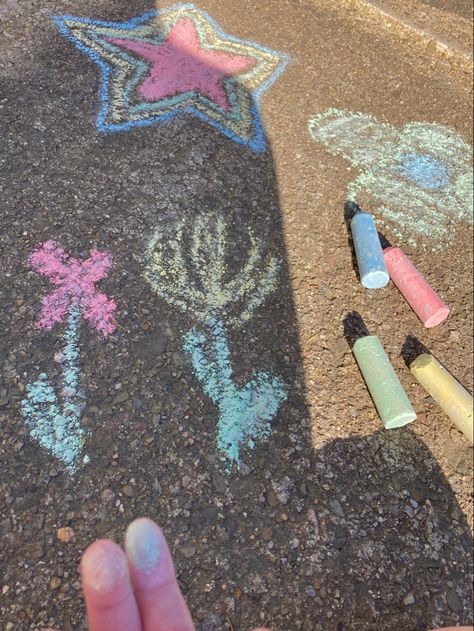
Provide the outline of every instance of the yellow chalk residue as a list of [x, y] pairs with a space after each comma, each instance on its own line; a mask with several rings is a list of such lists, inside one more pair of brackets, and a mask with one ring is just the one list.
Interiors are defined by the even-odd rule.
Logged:
[[[249, 244], [246, 261], [237, 273], [232, 276], [229, 272], [227, 262], [227, 227], [223, 217], [213, 215], [198, 218], [191, 230], [189, 248], [183, 241], [184, 221], [178, 224], [172, 237], [169, 237], [160, 230], [156, 230], [149, 243], [146, 253], [145, 277], [159, 296], [175, 307], [201, 321], [217, 317], [233, 326], [241, 326], [250, 319], [255, 311], [275, 287], [279, 271], [279, 260], [270, 254], [264, 258], [260, 242], [249, 228], [248, 237]], [[238, 314], [235, 314], [235, 305], [239, 303]]]

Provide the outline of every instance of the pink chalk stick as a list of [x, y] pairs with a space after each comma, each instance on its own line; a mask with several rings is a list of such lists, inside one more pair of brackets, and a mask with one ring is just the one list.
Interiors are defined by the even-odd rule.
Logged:
[[426, 328], [434, 327], [444, 321], [448, 316], [450, 309], [439, 296], [431, 287], [405, 254], [397, 247], [393, 246], [387, 248], [383, 251], [386, 264], [390, 277], [416, 314], [423, 323]]

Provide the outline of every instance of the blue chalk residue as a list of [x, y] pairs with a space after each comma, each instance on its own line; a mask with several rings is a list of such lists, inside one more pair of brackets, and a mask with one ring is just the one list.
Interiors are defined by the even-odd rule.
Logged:
[[383, 222], [390, 221], [390, 229], [393, 235], [414, 247], [426, 247], [425, 238], [429, 239], [431, 250], [440, 249], [447, 240], [453, 240], [461, 221], [473, 224], [474, 181], [472, 171], [472, 148], [455, 129], [435, 123], [411, 122], [398, 127], [379, 121], [370, 114], [331, 108], [312, 117], [309, 124], [309, 132], [313, 139], [324, 144], [334, 155], [343, 156], [359, 172], [348, 185], [347, 197], [350, 202], [362, 201], [360, 194], [364, 194], [363, 203], [370, 203]]
[[270, 421], [275, 417], [281, 404], [287, 397], [285, 386], [280, 379], [264, 372], [253, 372], [250, 380], [241, 388], [233, 380], [233, 372], [230, 362], [230, 352], [223, 322], [212, 318], [206, 324], [208, 331], [207, 335], [194, 328], [185, 335], [184, 349], [191, 357], [196, 376], [203, 384], [204, 391], [219, 408], [217, 448], [231, 461], [240, 463], [240, 450], [243, 446], [254, 448], [255, 441], [267, 438], [271, 435]]
[[448, 164], [429, 155], [410, 153], [401, 156], [398, 168], [400, 173], [408, 179], [413, 180], [419, 187], [429, 190], [437, 190], [448, 186], [450, 182], [450, 170]]
[[79, 308], [73, 308], [68, 319], [68, 325], [65, 335], [65, 346], [63, 352], [63, 384], [62, 393], [63, 405], [61, 406], [55, 390], [48, 376], [44, 373], [40, 374], [38, 381], [27, 385], [27, 396], [22, 402], [22, 411], [26, 422], [30, 430], [30, 435], [55, 456], [62, 461], [71, 472], [75, 470], [77, 460], [82, 450], [84, 431], [79, 424], [83, 408], [78, 392], [79, 387], [78, 348], [79, 326], [81, 314]]

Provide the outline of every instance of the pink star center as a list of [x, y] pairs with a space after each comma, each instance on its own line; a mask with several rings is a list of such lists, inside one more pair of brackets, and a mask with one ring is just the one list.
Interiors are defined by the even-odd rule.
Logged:
[[215, 102], [227, 112], [232, 109], [222, 82], [224, 78], [243, 73], [255, 66], [256, 60], [252, 58], [214, 50], [203, 49], [195, 25], [190, 18], [181, 18], [176, 23], [163, 43], [157, 44], [132, 39], [106, 38], [109, 42], [136, 54], [151, 63], [149, 73], [137, 90], [147, 101], [156, 101], [179, 94], [189, 92], [199, 92]]

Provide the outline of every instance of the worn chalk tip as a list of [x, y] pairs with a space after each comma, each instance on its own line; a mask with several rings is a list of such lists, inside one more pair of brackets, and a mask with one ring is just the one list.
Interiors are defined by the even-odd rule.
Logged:
[[368, 289], [377, 289], [385, 287], [389, 282], [390, 278], [388, 273], [384, 271], [380, 270], [373, 270], [361, 276], [361, 282], [364, 287]]
[[423, 369], [433, 364], [434, 360], [433, 356], [428, 353], [422, 353], [413, 360], [411, 364], [411, 368], [418, 369]]
[[436, 310], [429, 318], [425, 319], [424, 324], [425, 328], [431, 328], [436, 326], [446, 320], [450, 312], [449, 307], [445, 306]]
[[388, 420], [385, 420], [384, 425], [385, 429], [395, 429], [400, 428], [416, 420], [417, 416], [415, 412], [407, 410]]

